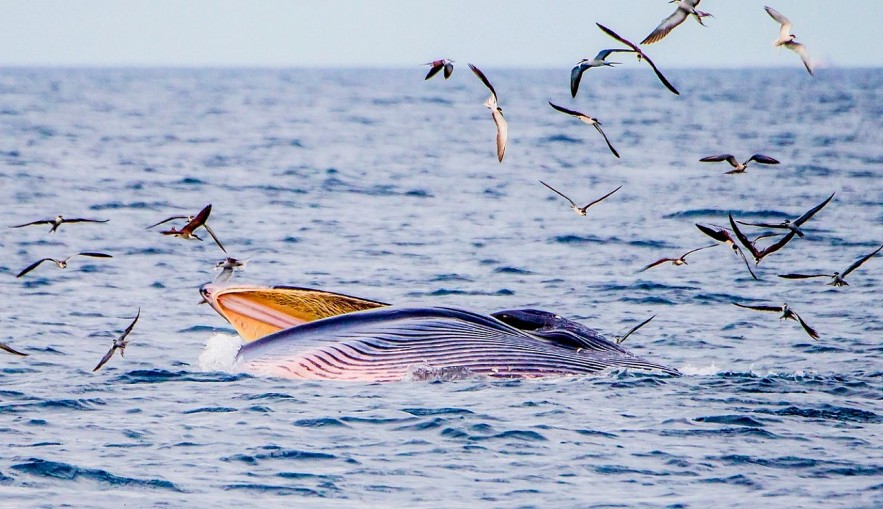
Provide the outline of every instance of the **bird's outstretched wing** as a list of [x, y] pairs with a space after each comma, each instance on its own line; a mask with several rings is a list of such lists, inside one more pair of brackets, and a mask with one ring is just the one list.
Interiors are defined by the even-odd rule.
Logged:
[[12, 226], [9, 227], [11, 228], [19, 228], [34, 225], [49, 224], [53, 224], [55, 220], [47, 219], [45, 220], [39, 220], [26, 223]]
[[818, 205], [809, 210], [801, 216], [794, 221], [795, 225], [800, 226], [811, 218], [815, 214], [820, 210], [826, 206], [834, 197], [835, 193], [832, 193], [828, 198]]
[[603, 137], [611, 152], [618, 158], [620, 158], [620, 156], [614, 147], [613, 147], [608, 138], [601, 128], [598, 121], [593, 124], [593, 125], [602, 136]]
[[690, 13], [678, 7], [671, 15], [663, 20], [640, 44], [649, 44], [654, 43], [662, 39], [666, 36], [676, 27], [685, 21]]
[[799, 323], [805, 331], [812, 339], [817, 340], [819, 339], [819, 335], [817, 331], [813, 328], [808, 325], [797, 313], [792, 310], [792, 313], [796, 318]]
[[737, 303], [732, 303], [736, 306], [743, 308], [750, 309], [758, 311], [777, 312], [781, 312], [782, 308], [778, 306], [765, 306], [761, 305], [757, 306], [748, 305]]
[[576, 207], [576, 205], [574, 201], [556, 189], [542, 181], [540, 181], [540, 183], [568, 201], [571, 205], [572, 207]]
[[840, 276], [844, 278], [850, 273], [856, 269], [883, 249], [883, 245], [882, 245], [876, 249], [876, 250], [865, 256], [857, 260], [846, 269]]
[[152, 228], [173, 220], [179, 219], [183, 219], [188, 220], [191, 218], [187, 216], [172, 216], [170, 217], [147, 227], [144, 229], [150, 229]]
[[630, 335], [654, 319], [656, 315], [653, 316], [638, 324], [631, 329], [622, 336], [616, 339], [616, 344], [620, 344], [624, 342]]
[[42, 263], [46, 261], [56, 261], [51, 258], [43, 258], [33, 263], [24, 269], [19, 273], [18, 273], [16, 277], [19, 278], [25, 275], [34, 269]]

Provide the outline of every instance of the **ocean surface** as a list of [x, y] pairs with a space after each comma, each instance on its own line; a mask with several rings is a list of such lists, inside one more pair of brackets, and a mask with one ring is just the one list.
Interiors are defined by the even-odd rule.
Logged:
[[[821, 69], [813, 80], [802, 68], [721, 71], [665, 70], [682, 95], [672, 95], [643, 67], [589, 70], [576, 99], [569, 97], [569, 70], [483, 69], [496, 89], [511, 132], [505, 161], [497, 163], [486, 89], [460, 62], [450, 80], [423, 80], [426, 70], [196, 70], [2, 69], [0, 78], [0, 340], [30, 356], [0, 355], [0, 507], [10, 507], [719, 507], [881, 507], [883, 503], [883, 253], [849, 275], [847, 288], [828, 287], [826, 278], [790, 281], [777, 273], [841, 271], [883, 243], [883, 70]], [[591, 376], [537, 380], [436, 380], [378, 384], [284, 380], [239, 373], [231, 362], [238, 336], [197, 294], [224, 255], [215, 244], [165, 237], [145, 227], [172, 215], [192, 215], [211, 202], [210, 224], [232, 256], [250, 260], [233, 282], [314, 287], [402, 305], [451, 306], [485, 312], [529, 306], [553, 311], [614, 336], [655, 314], [656, 318], [624, 343], [637, 354], [679, 369], [681, 378], [620, 371]], [[728, 225], [727, 213], [743, 220], [777, 222], [798, 216], [833, 193], [834, 200], [803, 227], [807, 235], [761, 261], [756, 282], [726, 245], [695, 252], [681, 268], [666, 264], [638, 273], [648, 263], [712, 243], [693, 223]], [[781, 160], [778, 166], [752, 165], [744, 175], [724, 175], [730, 166], [697, 162], [701, 157], [732, 152], [741, 161], [758, 152]], [[792, 306], [822, 336], [815, 342], [793, 321], [733, 306], [733, 302]], [[622, 158], [614, 158], [595, 129], [549, 108], [549, 101], [596, 116]], [[92, 369], [141, 307], [128, 350], [93, 374]], [[76, 257], [64, 271], [47, 262], [20, 279], [17, 272], [42, 257], [62, 258], [83, 251], [112, 253], [113, 259]], [[105, 224], [66, 224], [50, 235], [48, 226], [8, 227], [57, 215], [111, 220]], [[538, 180], [542, 179], [583, 205], [622, 185], [621, 190], [580, 217]]]

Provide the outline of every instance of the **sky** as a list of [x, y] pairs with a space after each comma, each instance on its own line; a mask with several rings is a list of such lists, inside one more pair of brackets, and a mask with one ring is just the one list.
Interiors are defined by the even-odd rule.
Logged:
[[[594, 56], [600, 49], [618, 46], [593, 24], [599, 22], [637, 43], [675, 9], [663, 0], [240, 0], [3, 0], [0, 21], [0, 66], [199, 67], [407, 67], [443, 57], [488, 67], [553, 68], [572, 66], [581, 58]], [[798, 55], [771, 47], [779, 26], [762, 9], [769, 4], [793, 21], [793, 32], [807, 47], [818, 67], [883, 67], [883, 38], [879, 29], [883, 19], [883, 0], [704, 0], [699, 8], [712, 13], [705, 29], [690, 18], [661, 41], [646, 47], [647, 54], [666, 68], [712, 68], [779, 67], [800, 65]]]

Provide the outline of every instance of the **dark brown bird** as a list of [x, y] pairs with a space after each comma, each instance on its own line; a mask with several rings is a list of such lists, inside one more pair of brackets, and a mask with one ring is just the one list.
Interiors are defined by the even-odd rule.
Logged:
[[714, 228], [696, 223], [696, 227], [705, 234], [714, 239], [727, 245], [737, 254], [742, 258], [749, 272], [756, 281], [758, 279], [743, 252], [726, 229], [720, 228]]
[[701, 250], [716, 246], [714, 245], [709, 245], [694, 249], [693, 249], [685, 253], [677, 258], [662, 258], [642, 268], [639, 272], [642, 272], [666, 262], [671, 262], [675, 266], [687, 265], [686, 257], [690, 254], [700, 250]]
[[609, 193], [589, 203], [583, 207], [577, 206], [575, 202], [565, 195], [551, 186], [540, 180], [540, 183], [568, 201], [572, 209], [578, 214], [585, 217], [587, 209], [605, 199], [619, 190], [622, 186], [618, 187]]
[[37, 261], [27, 267], [19, 273], [16, 277], [19, 278], [30, 272], [42, 263], [46, 261], [53, 261], [58, 268], [63, 269], [67, 267], [67, 262], [72, 258], [76, 256], [82, 256], [102, 258], [112, 258], [112, 256], [107, 254], [94, 252], [81, 252], [61, 260], [50, 258], [44, 258]]
[[178, 230], [173, 227], [169, 230], [160, 232], [164, 235], [170, 235], [186, 239], [193, 240], [193, 239], [202, 241], [202, 239], [195, 235], [194, 231], [203, 226], [222, 251], [227, 252], [212, 229], [208, 225], [206, 222], [211, 212], [212, 205], [210, 204], [204, 208], [195, 216], [173, 216], [152, 225], [145, 229], [149, 229], [172, 220], [179, 219], [185, 219], [189, 222], [185, 226]]
[[877, 249], [857, 260], [841, 273], [835, 272], [832, 274], [790, 274], [779, 275], [780, 278], [793, 279], [801, 279], [821, 277], [829, 277], [833, 279], [828, 285], [837, 286], [839, 287], [848, 285], [844, 278], [882, 250], [883, 249], [883, 245], [877, 248]]
[[53, 233], [64, 223], [78, 223], [82, 222], [101, 223], [105, 223], [110, 220], [87, 219], [83, 218], [65, 218], [60, 215], [53, 219], [48, 219], [33, 221], [28, 223], [12, 226], [9, 228], [19, 228], [34, 225], [49, 224], [53, 225], [48, 233]]
[[108, 362], [116, 350], [119, 350], [120, 356], [124, 356], [124, 352], [128, 342], [127, 337], [140, 317], [140, 306], [136, 315], [136, 316], [129, 326], [125, 330], [120, 337], [114, 340], [110, 349], [103, 357], [92, 371], [94, 372], [101, 368], [104, 364]]
[[427, 65], [431, 67], [428, 73], [425, 78], [426, 81], [433, 77], [444, 68], [444, 78], [449, 79], [452, 74], [454, 68], [453, 65], [454, 60], [445, 59], [435, 60], [435, 61], [424, 64], [422, 65]]
[[597, 119], [576, 111], [559, 106], [549, 102], [550, 106], [556, 110], [572, 116], [587, 124], [595, 127], [597, 131], [601, 134], [608, 146], [611, 152], [618, 158], [621, 156], [618, 153], [614, 148], [601, 128], [601, 124]]
[[790, 319], [798, 321], [807, 334], [812, 338], [816, 340], [820, 337], [816, 330], [811, 327], [795, 312], [786, 303], [781, 306], [754, 306], [735, 303], [736, 306], [757, 311], [778, 312], [782, 313], [779, 319]]
[[784, 247], [794, 236], [794, 232], [789, 232], [776, 242], [761, 250], [756, 247], [757, 238], [754, 242], [750, 241], [738, 227], [731, 214], [729, 214], [729, 220], [732, 228], [739, 242], [751, 252], [757, 264], [766, 256]]
[[608, 28], [598, 23], [595, 24], [608, 35], [623, 44], [629, 47], [636, 54], [638, 61], [645, 60], [651, 67], [658, 78], [666, 88], [668, 88], [673, 94], [680, 95], [677, 90], [665, 77], [658, 69], [650, 58], [635, 44], [623, 38]]

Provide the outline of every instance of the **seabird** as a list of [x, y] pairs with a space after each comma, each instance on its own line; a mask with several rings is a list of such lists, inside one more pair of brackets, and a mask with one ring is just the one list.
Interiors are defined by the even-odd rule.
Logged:
[[603, 49], [592, 59], [582, 59], [571, 69], [571, 78], [570, 83], [571, 87], [572, 97], [575, 97], [577, 94], [582, 75], [587, 70], [594, 67], [612, 66], [615, 64], [620, 64], [620, 62], [607, 62], [606, 59], [611, 53], [618, 52], [633, 52], [632, 50], [620, 49]]
[[177, 219], [185, 219], [189, 222], [178, 231], [174, 226], [169, 230], [160, 232], [164, 235], [171, 235], [187, 239], [193, 239], [202, 241], [203, 240], [193, 233], [198, 227], [204, 227], [222, 251], [227, 252], [212, 229], [208, 226], [206, 222], [210, 214], [212, 205], [210, 204], [204, 208], [195, 216], [173, 216], [145, 228], [150, 229], [166, 222]]
[[693, 249], [685, 253], [677, 258], [662, 258], [642, 268], [639, 272], [642, 272], [666, 262], [671, 262], [675, 266], [679, 266], [688, 264], [685, 258], [690, 254], [700, 250], [706, 249], [715, 246], [713, 245], [709, 245], [694, 249]]
[[795, 312], [786, 303], [781, 306], [754, 306], [737, 303], [732, 303], [739, 307], [758, 311], [777, 312], [782, 312], [780, 319], [790, 319], [798, 321], [808, 335], [812, 338], [816, 340], [820, 337], [816, 330], [811, 327]]
[[490, 109], [497, 129], [496, 143], [498, 160], [502, 162], [505, 152], [508, 135], [508, 126], [503, 114], [502, 109], [498, 106], [497, 95], [492, 85], [482, 72], [477, 67], [470, 63], [469, 66], [474, 73], [485, 85], [490, 91], [490, 96], [483, 105]]
[[582, 216], [586, 216], [586, 210], [595, 204], [600, 202], [616, 192], [622, 187], [621, 185], [609, 193], [589, 203], [583, 207], [578, 207], [573, 200], [551, 186], [540, 180], [540, 183], [568, 201], [572, 209], [578, 214]]
[[215, 269], [220, 271], [213, 281], [218, 282], [224, 282], [230, 280], [235, 270], [243, 270], [248, 260], [241, 260], [231, 257], [227, 257], [223, 260], [217, 262]]
[[660, 81], [674, 94], [679, 95], [679, 93], [675, 87], [670, 83], [658, 69], [650, 58], [635, 44], [623, 38], [608, 28], [598, 23], [595, 24], [608, 35], [613, 38], [631, 48], [632, 52], [636, 54], [638, 61], [645, 60], [651, 67]]
[[789, 279], [802, 279], [820, 277], [829, 277], [833, 279], [828, 285], [837, 286], [848, 286], [848, 284], [844, 278], [863, 264], [868, 260], [873, 257], [883, 249], [883, 245], [882, 245], [869, 254], [857, 260], [841, 273], [835, 272], [832, 274], [789, 274], [779, 275], [779, 277]]
[[82, 256], [102, 258], [112, 258], [112, 255], [96, 252], [80, 252], [61, 260], [50, 258], [44, 258], [37, 261], [27, 267], [19, 273], [16, 277], [19, 278], [30, 272], [42, 263], [46, 261], [53, 261], [58, 268], [63, 269], [67, 267], [67, 261], [76, 256]]
[[422, 65], [427, 65], [432, 66], [425, 78], [425, 80], [428, 80], [436, 75], [440, 71], [444, 68], [444, 78], [447, 79], [452, 75], [453, 69], [453, 60], [445, 59], [440, 59]]
[[615, 342], [617, 344], [621, 344], [633, 333], [651, 321], [657, 315], [653, 315], [653, 316], [638, 324], [631, 329], [622, 336], [614, 336]]
[[828, 198], [818, 205], [814, 207], [795, 220], [793, 222], [787, 219], [781, 223], [776, 224], [766, 223], [751, 223], [740, 221], [736, 221], [740, 224], [766, 228], [781, 229], [785, 229], [789, 230], [801, 238], [805, 237], [805, 234], [798, 228], [807, 221], [816, 213], [829, 203], [836, 193], [832, 193]]
[[58, 229], [61, 224], [66, 223], [77, 223], [81, 222], [102, 223], [108, 222], [110, 220], [103, 220], [79, 218], [65, 218], [59, 215], [52, 219], [39, 220], [18, 225], [10, 226], [10, 228], [19, 228], [33, 225], [48, 224], [53, 225], [48, 233], [52, 233]]
[[754, 161], [760, 164], [767, 164], [771, 165], [780, 164], [779, 161], [771, 157], [761, 154], [755, 154], [745, 161], [740, 164], [732, 154], [723, 154], [721, 155], [711, 156], [705, 157], [699, 160], [701, 162], [717, 162], [726, 161], [735, 169], [724, 173], [727, 174], [733, 174], [744, 173], [750, 162]]
[[120, 337], [114, 340], [112, 345], [108, 352], [103, 357], [92, 371], [94, 372], [101, 368], [112, 356], [115, 351], [119, 349], [120, 355], [124, 357], [124, 352], [128, 342], [126, 338], [132, 330], [140, 315], [140, 306], [136, 315], [136, 316], [130, 325], [125, 330]]
[[784, 47], [797, 53], [801, 58], [806, 68], [810, 75], [814, 75], [813, 70], [813, 66], [808, 54], [806, 46], [796, 41], [797, 36], [791, 33], [792, 22], [789, 19], [771, 7], [765, 6], [766, 12], [777, 22], [781, 24], [780, 32], [778, 37], [774, 42], [774, 46], [779, 47]]
[[669, 32], [686, 20], [688, 16], [693, 15], [700, 25], [705, 26], [701, 19], [704, 17], [714, 16], [706, 12], [695, 10], [702, 0], [672, 0], [668, 3], [676, 3], [677, 5], [675, 12], [661, 22], [640, 44], [649, 44], [654, 43], [662, 39], [669, 34]]
[[575, 117], [585, 123], [594, 126], [604, 139], [613, 155], [619, 158], [620, 156], [609, 141], [606, 135], [601, 128], [601, 124], [597, 119], [582, 113], [559, 106], [549, 102], [550, 106], [556, 110]]
[[766, 256], [784, 247], [794, 236], [794, 232], [790, 232], [777, 241], [766, 248], [760, 250], [756, 247], [756, 243], [759, 238], [752, 242], [747, 237], [738, 227], [731, 214], [729, 214], [729, 220], [732, 228], [737, 238], [752, 254], [755, 260], [756, 265]]
[[714, 228], [699, 224], [695, 224], [696, 227], [705, 234], [714, 239], [727, 245], [737, 254], [742, 258], [749, 272], [756, 281], [758, 279], [743, 252], [726, 229], [720, 228]]

